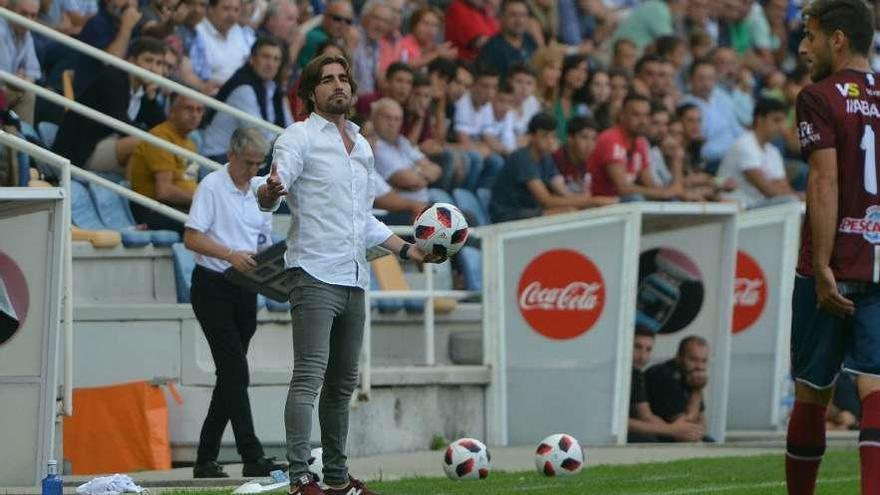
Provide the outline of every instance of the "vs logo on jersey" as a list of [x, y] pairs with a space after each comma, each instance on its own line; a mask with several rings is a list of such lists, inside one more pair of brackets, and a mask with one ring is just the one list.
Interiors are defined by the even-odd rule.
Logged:
[[857, 98], [860, 96], [860, 93], [858, 85], [854, 83], [846, 83], [842, 84], [840, 83], [836, 83], [835, 86], [838, 91], [842, 97], [846, 97]]

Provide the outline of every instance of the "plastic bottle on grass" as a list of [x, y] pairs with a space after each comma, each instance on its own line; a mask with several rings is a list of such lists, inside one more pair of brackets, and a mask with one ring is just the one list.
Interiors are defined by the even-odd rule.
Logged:
[[61, 477], [58, 473], [58, 463], [55, 459], [48, 462], [48, 475], [42, 481], [42, 495], [63, 495], [63, 482]]

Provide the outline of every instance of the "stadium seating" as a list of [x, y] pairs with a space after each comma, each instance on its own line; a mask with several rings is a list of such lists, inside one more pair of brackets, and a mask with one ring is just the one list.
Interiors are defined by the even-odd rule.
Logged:
[[84, 184], [74, 180], [71, 184], [71, 217], [73, 225], [79, 228], [73, 230], [73, 239], [89, 241], [95, 248], [106, 248], [118, 246], [122, 241], [120, 233], [106, 229], [101, 221], [87, 188]]
[[177, 232], [166, 230], [137, 230], [127, 199], [106, 188], [90, 183], [89, 190], [101, 220], [106, 227], [118, 231], [122, 236], [123, 245], [127, 247], [141, 247], [151, 243], [158, 247], [167, 247], [181, 240], [180, 236]]
[[185, 303], [190, 303], [190, 293], [192, 272], [195, 266], [194, 254], [186, 248], [183, 243], [178, 242], [171, 245], [175, 281], [177, 294], [177, 302], [182, 304]]
[[487, 188], [479, 188], [476, 192], [478, 198], [480, 202], [483, 207], [485, 212], [487, 212], [487, 217], [489, 217], [488, 213], [491, 200], [491, 190]]

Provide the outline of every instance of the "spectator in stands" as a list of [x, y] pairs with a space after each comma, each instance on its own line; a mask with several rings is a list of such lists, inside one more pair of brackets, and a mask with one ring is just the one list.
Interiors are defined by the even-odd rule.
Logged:
[[[672, 115], [666, 107], [660, 104], [654, 104], [651, 110], [651, 124], [649, 128], [648, 140], [651, 145], [649, 153], [652, 176], [656, 184], [666, 187], [680, 185], [683, 189], [680, 199], [688, 201], [707, 201], [720, 199], [718, 193], [722, 191], [733, 191], [737, 185], [735, 180], [717, 180], [707, 173], [689, 167], [683, 139], [680, 132], [675, 135], [670, 131], [673, 126], [682, 127], [680, 122], [673, 122]], [[695, 125], [689, 124], [699, 132], [699, 122]]]
[[433, 86], [429, 77], [420, 72], [416, 72], [414, 77], [412, 90], [404, 105], [404, 119], [401, 134], [406, 138], [432, 161], [440, 165], [443, 170], [443, 175], [437, 186], [443, 189], [450, 189], [463, 181], [466, 168], [463, 157], [447, 146], [442, 132], [442, 125], [436, 125], [437, 112], [441, 111], [438, 104], [436, 109], [433, 100]]
[[696, 423], [689, 421], [683, 416], [669, 422], [663, 420], [652, 412], [648, 399], [648, 394], [644, 370], [649, 363], [655, 340], [655, 336], [653, 332], [638, 327], [635, 333], [633, 351], [633, 361], [628, 429], [628, 443], [642, 443], [664, 441], [693, 442], [699, 441], [705, 433], [705, 428]]
[[197, 34], [189, 55], [193, 71], [201, 81], [201, 90], [209, 94], [214, 94], [247, 59], [251, 46], [248, 42], [244, 30], [238, 23], [242, 0], [210, 0], [205, 19], [196, 28]]
[[724, 154], [744, 131], [741, 125], [737, 122], [731, 101], [723, 92], [716, 90], [716, 68], [707, 58], [694, 61], [689, 70], [690, 93], [682, 99], [682, 103], [694, 103], [699, 107], [702, 118], [702, 133], [706, 140], [701, 150], [702, 157], [706, 163], [706, 171], [714, 174]]
[[617, 20], [615, 14], [603, 4], [602, 0], [558, 0], [559, 18], [559, 38], [565, 45], [580, 47], [582, 54], [587, 54], [603, 43], [616, 27]]
[[297, 57], [297, 65], [300, 70], [311, 60], [317, 56], [316, 52], [318, 47], [329, 40], [333, 40], [340, 46], [344, 46], [346, 33], [351, 29], [355, 18], [351, 4], [348, 0], [334, 0], [329, 2], [322, 17], [322, 24], [308, 31], [304, 44]]
[[589, 114], [595, 122], [599, 131], [609, 128], [612, 122], [610, 114], [611, 108], [610, 104], [611, 100], [611, 81], [609, 71], [601, 69], [592, 70], [586, 86], [585, 102], [589, 110]]
[[[123, 172], [129, 158], [139, 142], [138, 137], [124, 136], [106, 126], [75, 112], [65, 112], [53, 147], [56, 152], [70, 159], [73, 164], [95, 171]], [[109, 65], [97, 77], [92, 85], [78, 98], [78, 102], [110, 117], [143, 129], [150, 129], [165, 120], [165, 114], [156, 99], [156, 89], [140, 78]], [[167, 45], [163, 42], [153, 38], [145, 37], [135, 40], [129, 52], [128, 61], [144, 69], [157, 74], [161, 74]]]
[[693, 171], [702, 171], [706, 169], [702, 153], [702, 149], [705, 142], [705, 138], [702, 132], [702, 113], [699, 107], [693, 103], [685, 103], [676, 108], [676, 120], [681, 123], [682, 137], [682, 143], [685, 153], [685, 169]]
[[187, 3], [179, 0], [152, 0], [142, 8], [142, 17], [140, 21], [140, 34], [150, 36], [160, 39], [164, 39], [175, 31], [182, 24], [189, 14], [189, 7]]
[[489, 39], [499, 31], [500, 26], [492, 11], [491, 3], [487, 0], [453, 0], [446, 11], [445, 38], [457, 48], [459, 58], [468, 62], [474, 61], [482, 47], [487, 43]]
[[415, 11], [410, 18], [410, 33], [402, 39], [400, 60], [408, 64], [416, 70], [420, 70], [439, 58], [454, 59], [457, 55], [457, 51], [450, 42], [437, 43], [438, 37], [442, 31], [443, 25], [443, 13], [435, 7], [429, 6], [424, 6]]
[[[283, 57], [283, 46], [278, 39], [271, 37], [263, 37], [252, 45], [250, 59], [222, 86], [216, 98], [251, 115], [257, 116], [284, 129], [294, 122], [284, 92], [280, 86], [279, 75]], [[237, 128], [244, 127], [245, 123], [226, 113], [208, 111], [205, 120], [203, 154], [222, 163], [227, 153], [231, 135]], [[267, 131], [267, 139], [271, 139], [275, 136]]]
[[614, 39], [630, 39], [640, 51], [659, 36], [672, 34], [674, 30], [674, 18], [681, 14], [687, 5], [687, 0], [646, 0], [632, 10], [629, 14], [620, 24], [614, 35]]
[[87, 22], [99, 11], [99, 4], [98, 0], [55, 0], [49, 10], [52, 11], [57, 7], [57, 13], [58, 17], [56, 22], [50, 22], [53, 27], [59, 31], [70, 36], [78, 36]]
[[726, 47], [717, 47], [710, 52], [709, 56], [715, 67], [718, 80], [716, 90], [724, 93], [730, 101], [735, 117], [741, 126], [746, 127], [750, 125], [755, 102], [752, 96], [755, 84], [754, 77], [749, 70], [741, 67], [738, 56], [733, 49]]
[[505, 156], [517, 149], [517, 140], [514, 128], [514, 116], [511, 109], [514, 101], [513, 89], [509, 81], [505, 80], [500, 84], [491, 104], [491, 117], [482, 131], [482, 139], [491, 150], [498, 155]]
[[734, 199], [744, 208], [748, 209], [788, 201], [798, 200], [798, 196], [788, 181], [781, 154], [773, 142], [782, 136], [785, 126], [785, 104], [777, 100], [764, 98], [757, 102], [754, 111], [752, 130], [747, 131], [737, 139], [725, 154], [718, 172], [718, 177], [735, 179], [739, 186], [737, 190], [726, 197]]
[[481, 63], [488, 64], [498, 70], [503, 78], [507, 75], [512, 65], [528, 61], [537, 49], [537, 41], [528, 33], [529, 23], [529, 6], [527, 0], [506, 0], [503, 5], [501, 13], [501, 30], [490, 38], [480, 49], [479, 56]]
[[567, 127], [568, 138], [563, 146], [552, 155], [557, 169], [564, 179], [567, 186], [573, 192], [590, 191], [590, 178], [587, 166], [587, 160], [595, 147], [597, 132], [596, 124], [590, 118], [580, 116], [571, 118]]
[[[100, 0], [100, 10], [86, 22], [79, 36], [80, 41], [102, 50], [119, 58], [125, 58], [129, 51], [129, 45], [132, 39], [138, 36], [139, 29], [138, 25], [142, 15], [138, 8], [136, 0]], [[104, 66], [103, 62], [77, 51], [74, 78], [74, 89], [77, 97], [84, 93]]]
[[[28, 29], [17, 23], [9, 23], [4, 19], [0, 19], [0, 69], [30, 82], [35, 82], [41, 78], [41, 67], [35, 50], [33, 37]], [[23, 120], [33, 125], [35, 98], [33, 93], [13, 87], [7, 86], [5, 90], [7, 94], [9, 107]], [[36, 22], [40, 7], [40, 0], [10, 0], [8, 7], [15, 13]]]
[[269, 145], [257, 129], [236, 129], [230, 144], [229, 162], [224, 169], [212, 172], [199, 184], [185, 227], [184, 242], [187, 248], [195, 253], [196, 266], [192, 275], [191, 300], [194, 312], [210, 347], [216, 368], [216, 383], [201, 432], [193, 474], [194, 478], [224, 478], [228, 476], [217, 461], [226, 424], [231, 422], [237, 449], [244, 463], [242, 473], [246, 477], [266, 477], [274, 470], [286, 470], [287, 466], [265, 457], [263, 448], [255, 433], [248, 394], [249, 377], [247, 351], [257, 325], [257, 294], [227, 280], [222, 273], [230, 267], [244, 273], [256, 267], [253, 255], [271, 244], [272, 214], [260, 211], [255, 197], [249, 186], [269, 150]]
[[542, 107], [545, 108], [552, 106], [557, 98], [562, 70], [564, 56], [564, 52], [558, 47], [552, 45], [537, 50], [532, 59], [531, 63], [536, 72], [536, 95]]
[[428, 202], [427, 188], [441, 179], [443, 171], [440, 166], [432, 162], [399, 132], [403, 121], [403, 110], [395, 100], [386, 97], [375, 102], [372, 112], [372, 120], [378, 139], [375, 148], [375, 167], [377, 174], [387, 181], [403, 197], [420, 202]]
[[409, 65], [401, 62], [395, 62], [389, 66], [385, 74], [385, 84], [382, 90], [369, 94], [365, 94], [358, 98], [356, 105], [357, 114], [362, 115], [366, 120], [369, 117], [372, 104], [383, 97], [388, 97], [394, 100], [404, 108], [412, 92], [413, 85], [414, 71]]
[[[711, 47], [716, 45], [719, 35], [719, 26], [717, 20], [713, 18], [710, 9], [710, 0], [688, 0], [684, 17], [684, 28], [685, 36], [690, 39], [696, 34], [704, 35]], [[719, 7], [724, 6], [725, 2], [717, 2]]]
[[493, 222], [502, 222], [574, 211], [606, 203], [597, 201], [589, 192], [573, 193], [566, 187], [565, 182], [554, 164], [552, 155], [558, 147], [556, 118], [551, 115], [543, 112], [535, 115], [529, 124], [530, 144], [509, 155], [493, 186], [489, 211]]
[[[256, 2], [241, 0], [239, 14], [238, 13], [237, 25], [241, 28], [246, 45], [249, 47], [256, 41], [256, 33], [254, 17], [255, 11], [258, 15], [262, 15], [258, 12], [256, 12]], [[259, 25], [260, 20], [255, 23]]]
[[466, 150], [479, 153], [483, 160], [481, 171], [472, 168], [469, 172], [468, 187], [472, 189], [479, 187], [491, 187], [495, 176], [504, 164], [503, 158], [492, 150], [482, 139], [483, 132], [493, 119], [491, 103], [495, 96], [499, 82], [499, 73], [493, 68], [484, 66], [479, 69], [476, 75], [473, 87], [455, 103], [454, 126], [457, 142]]
[[[682, 420], [697, 426], [704, 432], [706, 431], [706, 419], [704, 414], [703, 391], [709, 380], [708, 370], [710, 350], [708, 343], [704, 338], [697, 336], [688, 336], [681, 341], [675, 358], [651, 367], [645, 372], [645, 378], [648, 400], [652, 413], [667, 423], [672, 423]], [[707, 441], [712, 441], [707, 437], [703, 438]]]
[[[297, 59], [304, 40], [299, 34], [299, 24], [298, 20], [299, 10], [295, 0], [271, 0], [267, 6], [264, 19], [258, 32], [258, 36], [271, 36], [276, 38], [284, 44], [287, 59], [283, 61], [283, 66], [288, 69], [292, 68], [294, 63]], [[284, 77], [285, 83], [288, 78]]]
[[566, 136], [565, 128], [569, 119], [576, 116], [589, 116], [589, 110], [584, 97], [584, 91], [588, 78], [588, 66], [586, 58], [579, 55], [572, 55], [565, 57], [561, 74], [560, 89], [557, 99], [553, 107], [553, 112], [559, 124], [557, 128], [560, 141], [564, 143]]
[[403, 22], [404, 8], [406, 8], [408, 0], [385, 0], [389, 7], [391, 14], [386, 33], [380, 40], [380, 51], [379, 60], [376, 72], [377, 78], [377, 86], [381, 88], [384, 84], [383, 76], [389, 65], [395, 62], [401, 61], [403, 35], [401, 33]]
[[380, 42], [391, 31], [392, 11], [386, 0], [368, 0], [362, 11], [360, 37], [360, 41], [354, 50], [352, 56], [355, 77], [358, 83], [359, 96], [376, 92], [378, 88], [378, 77], [380, 53]]
[[647, 54], [638, 59], [634, 71], [634, 75], [632, 83], [633, 91], [649, 98], [653, 98], [652, 91], [658, 84], [658, 80], [662, 77], [661, 72], [661, 59], [655, 55], [651, 54]]
[[[184, 158], [145, 142], [140, 142], [128, 163], [132, 190], [185, 212], [188, 211], [197, 185], [193, 175], [188, 177], [187, 162]], [[193, 152], [197, 151], [196, 144], [188, 137], [189, 133], [197, 129], [203, 116], [204, 108], [202, 104], [195, 100], [185, 96], [172, 94], [168, 119], [150, 130], [150, 134]], [[153, 230], [173, 230], [183, 234], [183, 225], [136, 203], [131, 203], [131, 209], [136, 221]]]
[[517, 138], [518, 147], [525, 146], [528, 142], [528, 124], [533, 116], [541, 110], [541, 103], [535, 95], [537, 80], [535, 71], [525, 64], [517, 64], [512, 66], [508, 75], [513, 91], [513, 100], [512, 109], [514, 125], [514, 131]]
[[196, 27], [204, 20], [206, 13], [207, 0], [183, 0], [187, 7], [187, 14], [180, 25], [177, 26], [174, 33], [182, 42], [183, 54], [187, 55], [191, 52], [192, 46], [197, 35]]
[[680, 186], [661, 187], [654, 182], [651, 174], [647, 140], [645, 139], [650, 121], [650, 103], [646, 97], [632, 93], [624, 99], [617, 125], [601, 133], [597, 139], [596, 147], [588, 159], [588, 167], [591, 177], [592, 191], [594, 195], [619, 197], [624, 200], [668, 200], [679, 196], [682, 191]]
[[638, 56], [638, 48], [634, 42], [627, 38], [620, 38], [613, 43], [611, 63], [608, 70], [615, 71], [621, 71], [630, 77], [633, 73]]

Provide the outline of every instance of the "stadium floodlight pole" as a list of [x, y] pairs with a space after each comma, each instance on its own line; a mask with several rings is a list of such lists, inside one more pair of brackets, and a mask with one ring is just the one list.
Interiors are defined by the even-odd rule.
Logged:
[[278, 126], [178, 83], [146, 70], [125, 60], [109, 54], [103, 51], [57, 31], [49, 27], [21, 16], [5, 8], [0, 7], [0, 18], [4, 18], [10, 22], [21, 25], [30, 30], [101, 61], [106, 64], [111, 65], [131, 74], [179, 94], [192, 98], [215, 110], [232, 115], [236, 118], [256, 127], [278, 134], [282, 133], [284, 129]]
[[0, 69], [0, 81], [19, 87], [33, 93], [38, 96], [96, 121], [124, 134], [134, 136], [175, 155], [184, 157], [215, 170], [222, 169], [222, 165], [187, 149], [171, 143], [131, 125], [108, 116], [80, 103], [71, 100]]

